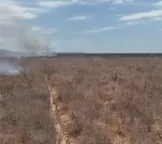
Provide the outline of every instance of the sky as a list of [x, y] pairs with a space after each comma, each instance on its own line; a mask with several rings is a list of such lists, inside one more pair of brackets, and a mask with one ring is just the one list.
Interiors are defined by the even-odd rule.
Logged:
[[[60, 52], [74, 52], [107, 53], [162, 53], [162, 0], [1, 0], [0, 7], [0, 25], [4, 25], [7, 28], [11, 26], [12, 22], [12, 18], [18, 18], [17, 23], [22, 23], [26, 25], [38, 36], [45, 38], [45, 42], [50, 44], [53, 51]], [[4, 35], [0, 35], [0, 40], [1, 48], [3, 48], [2, 45], [5, 41]], [[14, 33], [12, 37], [16, 38], [15, 34], [17, 34], [18, 29], [13, 28], [15, 29]], [[15, 50], [17, 48], [12, 46], [9, 49]]]

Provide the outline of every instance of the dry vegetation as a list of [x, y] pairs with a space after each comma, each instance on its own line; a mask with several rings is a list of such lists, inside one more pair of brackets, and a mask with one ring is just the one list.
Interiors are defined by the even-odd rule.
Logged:
[[45, 81], [44, 74], [48, 76], [50, 85], [56, 88], [58, 95], [61, 99], [63, 109], [68, 109], [74, 113], [79, 126], [79, 133], [77, 137], [78, 144], [162, 144], [162, 63], [161, 58], [110, 58], [106, 59], [100, 58], [43, 58], [39, 59], [33, 59], [23, 60], [20, 64], [31, 70], [25, 78], [23, 74], [13, 77], [0, 76], [0, 144], [52, 144], [56, 143], [55, 124], [54, 120], [50, 116], [50, 102], [49, 93]]

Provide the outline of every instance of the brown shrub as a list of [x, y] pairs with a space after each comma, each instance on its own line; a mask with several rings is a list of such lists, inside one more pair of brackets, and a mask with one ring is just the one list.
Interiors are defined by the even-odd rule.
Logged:
[[[135, 144], [143, 143], [141, 144], [158, 144], [162, 143], [162, 104], [161, 100], [162, 86], [162, 77], [161, 73], [162, 69], [161, 64], [162, 66], [161, 58], [111, 58], [107, 59], [99, 58], [67, 58], [58, 58], [28, 59], [22, 62], [22, 64], [29, 65], [33, 72], [28, 74], [28, 79], [30, 80], [32, 88], [31, 89], [23, 75], [12, 77], [0, 77], [0, 92], [2, 95], [2, 102], [0, 102], [0, 108], [3, 108], [4, 113], [2, 122], [6, 121], [12, 125], [14, 124], [13, 132], [17, 132], [25, 143], [55, 143], [53, 123], [49, 115], [49, 98], [44, 81], [44, 72], [53, 80], [51, 84], [58, 90], [58, 96], [62, 98], [63, 104], [60, 103], [59, 107], [60, 111], [67, 111], [71, 109], [79, 122], [79, 126], [81, 126], [82, 131], [79, 138], [79, 143], [106, 144], [130, 143]], [[75, 132], [75, 122], [71, 121], [72, 116], [68, 115], [64, 116], [63, 118], [69, 126], [66, 131]]]

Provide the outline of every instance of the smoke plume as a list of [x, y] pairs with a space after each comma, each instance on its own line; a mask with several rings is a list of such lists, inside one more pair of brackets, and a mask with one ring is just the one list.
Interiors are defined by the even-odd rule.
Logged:
[[[21, 12], [17, 11], [15, 11], [19, 8], [11, 1], [6, 0], [2, 0], [2, 4], [0, 4], [0, 39], [4, 39], [0, 43], [0, 49], [12, 51], [15, 51], [14, 54], [12, 52], [11, 55], [12, 57], [16, 57], [20, 59], [21, 61], [20, 57], [25, 56], [37, 56], [41, 55], [45, 56], [50, 54], [51, 52], [51, 44], [50, 37], [51, 36], [40, 33], [33, 31], [32, 26], [27, 25], [24, 20], [23, 14]], [[8, 61], [1, 61], [0, 59], [0, 74], [4, 74], [8, 75], [19, 74], [22, 69], [18, 64], [16, 65]], [[11, 4], [14, 6], [10, 7], [9, 8], [9, 4]]]
[[48, 35], [38, 32], [32, 30], [32, 26], [28, 26], [25, 24], [24, 24], [22, 20], [15, 17], [16, 18], [12, 18], [12, 21], [6, 25], [0, 24], [0, 37], [4, 38], [3, 39], [3, 45], [2, 43], [3, 49], [5, 49], [18, 52], [17, 55], [18, 56], [34, 56], [43, 55], [45, 56], [49, 54], [51, 49], [51, 45], [50, 38]]
[[22, 67], [20, 67], [20, 66], [16, 64], [12, 64], [11, 62], [3, 61], [5, 62], [0, 62], [0, 75], [5, 75], [10, 76], [19, 74], [22, 70], [23, 71]]

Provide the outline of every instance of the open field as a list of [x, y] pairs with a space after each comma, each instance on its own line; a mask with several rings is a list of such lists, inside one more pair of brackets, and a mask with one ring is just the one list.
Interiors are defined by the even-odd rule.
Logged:
[[[20, 63], [24, 68], [29, 70], [25, 75], [22, 73], [17, 76], [0, 76], [0, 144], [53, 144], [57, 143], [58, 137], [56, 126], [57, 117], [60, 123], [62, 130], [75, 139], [78, 144], [162, 144], [162, 58], [128, 58], [107, 58], [91, 57], [87, 58], [59, 57], [53, 58], [40, 58], [24, 59]], [[47, 83], [51, 88], [53, 87], [57, 93], [58, 100], [53, 99], [52, 103], [61, 107], [57, 114], [53, 114], [51, 111], [51, 101], [50, 97], [54, 95], [48, 90]], [[71, 113], [75, 118], [76, 122], [72, 121], [72, 117], [67, 120], [67, 113]], [[70, 122], [68, 129], [62, 123], [65, 119]], [[58, 117], [52, 116], [54, 115], [59, 115]], [[48, 78], [46, 82], [45, 76]], [[65, 115], [66, 117], [61, 117]]]

